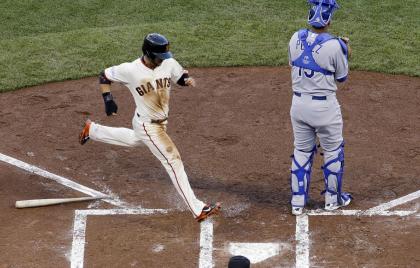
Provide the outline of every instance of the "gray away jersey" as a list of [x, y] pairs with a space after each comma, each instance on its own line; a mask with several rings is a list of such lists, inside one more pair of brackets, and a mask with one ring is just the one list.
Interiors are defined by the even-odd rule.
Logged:
[[176, 83], [184, 73], [184, 69], [182, 67], [176, 60], [172, 58], [164, 60], [161, 65], [153, 70], [145, 66], [140, 58], [131, 62], [118, 65], [105, 69], [105, 74], [108, 79], [115, 82], [119, 82], [125, 85], [130, 91], [134, 98], [136, 106], [136, 111], [142, 118], [149, 119], [163, 119], [168, 117], [169, 109], [169, 100], [171, 88], [171, 83]]
[[[337, 89], [335, 80], [345, 78], [348, 74], [348, 63], [347, 58], [344, 54], [338, 40], [332, 39], [322, 44], [315, 47], [312, 54], [317, 64], [323, 68], [334, 73], [333, 75], [325, 75], [319, 72], [314, 72], [304, 69], [301, 71], [299, 67], [293, 66], [291, 74], [292, 78], [292, 87], [293, 91], [311, 95], [324, 96], [334, 94]], [[300, 56], [304, 50], [298, 37], [298, 31], [291, 38], [289, 45], [289, 64]], [[308, 31], [307, 41], [310, 45], [314, 41], [318, 34]]]

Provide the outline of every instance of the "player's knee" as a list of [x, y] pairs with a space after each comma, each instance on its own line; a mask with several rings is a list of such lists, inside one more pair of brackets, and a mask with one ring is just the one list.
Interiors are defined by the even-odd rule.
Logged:
[[313, 149], [316, 144], [311, 142], [309, 143], [310, 142], [304, 143], [296, 143], [295, 141], [295, 146], [294, 144], [295, 149], [299, 151], [303, 152], [307, 153], [306, 152], [310, 153]]
[[320, 141], [320, 144], [325, 154], [327, 152], [332, 152], [336, 151], [340, 149], [343, 143], [343, 139], [341, 137], [340, 139], [328, 141]]

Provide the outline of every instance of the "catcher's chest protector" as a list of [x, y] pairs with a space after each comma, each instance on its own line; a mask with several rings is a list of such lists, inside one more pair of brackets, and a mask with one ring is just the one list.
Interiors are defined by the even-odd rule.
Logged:
[[[332, 39], [337, 39], [339, 42], [343, 50], [343, 52], [347, 57], [347, 47], [344, 42], [327, 33], [322, 33], [317, 36], [314, 41], [310, 46], [306, 40], [308, 36], [308, 29], [303, 29], [298, 32], [298, 37], [300, 41], [303, 46], [303, 52], [296, 60], [292, 61], [292, 65], [298, 67], [322, 73], [325, 75], [333, 75], [334, 73], [323, 68], [317, 64], [313, 56], [313, 53], [318, 53], [318, 51], [322, 46], [322, 44]], [[313, 49], [318, 46], [320, 47], [315, 50]]]

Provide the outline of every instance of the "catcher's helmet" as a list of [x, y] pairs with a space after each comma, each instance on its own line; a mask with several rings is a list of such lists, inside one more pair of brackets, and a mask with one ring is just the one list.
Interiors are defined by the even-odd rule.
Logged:
[[308, 2], [311, 6], [308, 16], [308, 23], [315, 28], [323, 28], [328, 25], [332, 18], [332, 16], [335, 10], [339, 8], [339, 7], [338, 3], [334, 0], [308, 0]]
[[145, 36], [142, 47], [142, 50], [143, 54], [147, 56], [151, 59], [153, 60], [157, 58], [162, 60], [171, 58], [172, 54], [169, 50], [169, 42], [166, 37], [160, 34], [156, 33], [151, 33]]

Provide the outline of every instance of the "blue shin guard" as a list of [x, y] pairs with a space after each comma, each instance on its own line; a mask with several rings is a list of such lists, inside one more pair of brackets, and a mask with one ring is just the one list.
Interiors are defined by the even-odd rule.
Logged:
[[[310, 152], [306, 152], [295, 150], [295, 154], [291, 156], [293, 160], [291, 174], [291, 184], [292, 198], [291, 202], [293, 207], [304, 207], [309, 199], [309, 189], [313, 160], [316, 153], [316, 145]], [[293, 163], [294, 165], [297, 168], [293, 168]], [[298, 198], [303, 196], [303, 199]], [[301, 160], [304, 159], [304, 161]]]
[[326, 195], [326, 207], [329, 206], [333, 209], [343, 206], [348, 205], [353, 197], [348, 193], [342, 191], [342, 186], [344, 170], [344, 141], [337, 150], [330, 152], [324, 152], [325, 159], [329, 159], [322, 167], [324, 176], [325, 186], [325, 190], [321, 193]]

